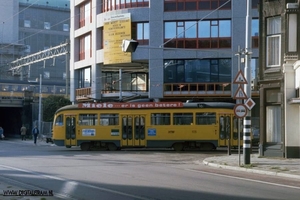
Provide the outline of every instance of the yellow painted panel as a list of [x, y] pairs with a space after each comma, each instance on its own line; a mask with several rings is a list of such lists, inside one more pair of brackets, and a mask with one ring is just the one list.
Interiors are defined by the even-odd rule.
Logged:
[[111, 16], [104, 18], [104, 65], [123, 63], [130, 63], [131, 61], [131, 53], [126, 52], [126, 53], [122, 51], [122, 41], [125, 39], [130, 40], [128, 39], [132, 39], [131, 36], [131, 18], [130, 13], [126, 13], [124, 14], [120, 14]]

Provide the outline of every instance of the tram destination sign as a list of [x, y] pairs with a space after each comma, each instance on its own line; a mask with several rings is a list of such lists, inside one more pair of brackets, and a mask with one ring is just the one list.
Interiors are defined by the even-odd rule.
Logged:
[[114, 108], [123, 109], [133, 109], [150, 108], [148, 109], [155, 108], [172, 108], [183, 107], [183, 103], [181, 102], [128, 102], [126, 103], [80, 103], [78, 104], [78, 108], [87, 108], [94, 109], [92, 108], [109, 109], [116, 109]]

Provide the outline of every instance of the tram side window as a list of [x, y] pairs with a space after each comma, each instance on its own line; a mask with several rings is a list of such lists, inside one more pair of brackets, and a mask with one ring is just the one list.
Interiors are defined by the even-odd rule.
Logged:
[[193, 123], [193, 113], [174, 113], [173, 116], [173, 124], [176, 125], [192, 125]]
[[55, 126], [63, 126], [63, 115], [62, 114], [58, 116], [57, 116], [55, 120]]
[[196, 113], [196, 125], [211, 125], [216, 124], [216, 113], [210, 112], [206, 112], [204, 113]]
[[97, 124], [97, 114], [80, 114], [79, 117], [79, 125], [82, 125], [93, 126]]
[[151, 116], [151, 125], [170, 125], [170, 113], [152, 113]]
[[119, 114], [100, 114], [100, 125], [104, 126], [113, 125], [119, 125]]

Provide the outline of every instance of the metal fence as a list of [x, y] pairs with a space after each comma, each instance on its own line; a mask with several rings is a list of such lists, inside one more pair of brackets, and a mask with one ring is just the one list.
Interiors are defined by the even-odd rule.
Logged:
[[[51, 122], [41, 122], [41, 127], [39, 131], [41, 135], [46, 137], [47, 138], [51, 138], [52, 136], [52, 127], [53, 123]], [[38, 126], [38, 120], [34, 120], [36, 121], [33, 121], [33, 126], [31, 127]]]

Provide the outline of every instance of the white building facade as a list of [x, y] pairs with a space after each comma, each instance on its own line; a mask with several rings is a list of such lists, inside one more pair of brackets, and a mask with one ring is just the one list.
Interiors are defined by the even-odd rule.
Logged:
[[[71, 15], [70, 38], [71, 42], [70, 77], [71, 84], [70, 93], [72, 102], [85, 101], [101, 101], [117, 99], [122, 100], [139, 97], [150, 98], [160, 101], [167, 100], [179, 100], [194, 99], [202, 101], [223, 101], [236, 102], [231, 98], [237, 89], [237, 85], [232, 84], [232, 80], [238, 72], [238, 59], [236, 55], [239, 46], [242, 50], [245, 45], [245, 26], [247, 1], [213, 0], [196, 0], [183, 2], [178, 0], [87, 0], [71, 0]], [[257, 0], [252, 0], [252, 51], [251, 67], [252, 79], [248, 82], [253, 84], [252, 96], [257, 105], [259, 104], [257, 83], [258, 55], [258, 21]], [[139, 42], [139, 46], [134, 53], [122, 53], [122, 39], [133, 39]], [[252, 110], [253, 116], [259, 116], [259, 105]]]

